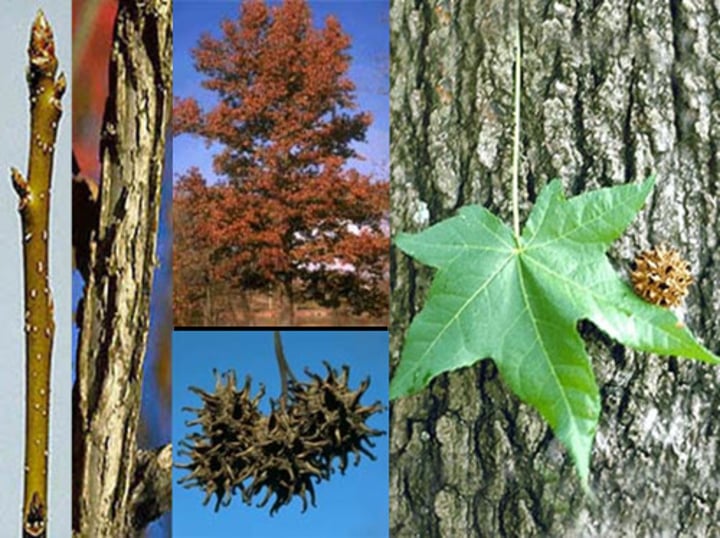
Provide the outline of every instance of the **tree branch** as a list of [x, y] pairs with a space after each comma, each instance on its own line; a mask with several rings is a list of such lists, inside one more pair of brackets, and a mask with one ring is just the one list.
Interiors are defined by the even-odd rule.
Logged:
[[55, 327], [52, 296], [50, 287], [48, 254], [50, 197], [54, 154], [58, 123], [62, 113], [61, 100], [66, 88], [64, 73], [56, 78], [58, 66], [52, 30], [42, 11], [38, 11], [32, 26], [28, 50], [29, 66], [27, 73], [31, 115], [30, 144], [27, 179], [15, 168], [11, 169], [12, 185], [19, 198], [18, 210], [21, 218], [24, 267], [24, 285], [26, 360], [26, 409], [25, 472], [23, 514], [23, 536], [36, 538], [45, 536], [47, 523], [47, 497], [49, 409], [50, 377], [52, 349]]
[[156, 450], [139, 450], [136, 457], [134, 479], [131, 489], [130, 516], [132, 528], [135, 532], [139, 533], [150, 523], [169, 510], [171, 506], [172, 480], [172, 445], [168, 444]]
[[[129, 535], [133, 526], [133, 486], [136, 474], [137, 428], [139, 419], [143, 368], [149, 329], [151, 288], [156, 264], [156, 248], [166, 131], [171, 108], [172, 36], [171, 2], [167, 0], [121, 0], [116, 20], [110, 69], [110, 93], [106, 106], [101, 143], [101, 173], [100, 218], [95, 241], [91, 244], [89, 277], [86, 288], [78, 350], [78, 373], [74, 396], [74, 488], [73, 527], [81, 535], [99, 538]], [[169, 500], [157, 505], [169, 507]]]

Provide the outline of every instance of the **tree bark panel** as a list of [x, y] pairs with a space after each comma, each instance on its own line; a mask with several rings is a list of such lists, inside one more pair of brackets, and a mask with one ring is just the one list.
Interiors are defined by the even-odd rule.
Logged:
[[78, 354], [78, 388], [76, 392], [74, 413], [77, 435], [81, 439], [74, 455], [75, 492], [74, 527], [83, 536], [103, 537], [128, 536], [135, 532], [132, 498], [137, 450], [136, 435], [141, 401], [142, 371], [147, 345], [150, 316], [150, 297], [154, 272], [157, 265], [156, 250], [165, 139], [171, 104], [172, 13], [170, 1], [137, 2], [121, 0], [115, 27], [110, 72], [111, 87], [103, 123], [101, 171], [100, 219], [96, 241], [91, 250], [91, 270], [86, 290]]
[[[602, 410], [592, 456], [591, 487], [599, 502], [585, 500], [568, 456], [537, 413], [510, 395], [490, 361], [438, 377], [422, 394], [394, 402], [391, 421], [391, 535], [396, 536], [718, 536], [720, 476], [720, 369], [689, 361], [630, 352], [584, 321], [580, 326], [601, 391]], [[719, 9], [709, 1], [684, 1], [670, 4], [650, 1], [534, 2], [522, 4], [523, 71], [520, 206], [523, 222], [540, 190], [552, 179], [559, 176], [568, 195], [657, 175], [657, 185], [645, 209], [608, 254], [623, 278], [638, 250], [663, 242], [676, 246], [691, 263], [696, 280], [688, 298], [685, 322], [716, 354], [720, 348], [720, 218], [718, 211], [720, 116], [720, 56]], [[391, 7], [391, 131], [393, 231], [417, 231], [454, 214], [462, 204], [481, 203], [510, 223], [513, 49], [516, 3], [495, 1], [447, 0], [420, 2], [394, 0]], [[433, 272], [392, 249], [391, 365], [397, 365], [408, 324], [422, 307]]]

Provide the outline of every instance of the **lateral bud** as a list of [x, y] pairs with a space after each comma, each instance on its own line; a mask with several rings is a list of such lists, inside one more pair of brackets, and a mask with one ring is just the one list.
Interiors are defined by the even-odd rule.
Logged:
[[54, 88], [54, 95], [55, 99], [59, 102], [59, 101], [64, 94], [66, 90], [67, 85], [66, 78], [64, 72], [61, 73], [55, 83]]
[[29, 190], [28, 183], [25, 179], [20, 171], [16, 167], [11, 167], [11, 178], [14, 189], [18, 195], [21, 199], [25, 197], [29, 194]]

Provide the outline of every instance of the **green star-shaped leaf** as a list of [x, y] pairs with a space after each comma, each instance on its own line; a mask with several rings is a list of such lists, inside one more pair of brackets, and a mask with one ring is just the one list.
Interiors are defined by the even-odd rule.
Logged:
[[718, 364], [720, 359], [698, 343], [672, 312], [643, 301], [615, 273], [604, 252], [625, 229], [638, 212], [655, 183], [653, 177], [642, 183], [597, 190], [566, 200], [559, 181], [553, 181], [541, 192], [520, 238], [516, 240], [510, 228], [482, 206], [464, 206], [456, 216], [439, 223], [418, 234], [399, 234], [395, 244], [418, 261], [438, 269], [423, 310], [411, 323], [400, 362], [390, 386], [391, 399], [419, 392], [436, 375], [492, 357], [506, 383], [522, 400], [536, 408], [569, 450], [584, 486], [587, 482], [592, 443], [600, 411], [600, 400], [590, 361], [576, 327], [578, 320], [588, 319], [620, 343], [644, 351], [691, 358]]

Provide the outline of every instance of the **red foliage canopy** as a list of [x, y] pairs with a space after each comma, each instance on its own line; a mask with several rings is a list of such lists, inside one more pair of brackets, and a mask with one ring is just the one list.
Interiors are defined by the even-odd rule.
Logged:
[[[230, 279], [243, 288], [280, 284], [290, 302], [299, 292], [324, 304], [339, 305], [338, 294], [344, 294], [356, 310], [375, 310], [386, 307], [387, 297], [378, 296], [378, 286], [386, 277], [389, 242], [386, 228], [389, 198], [387, 181], [378, 181], [347, 167], [347, 159], [358, 157], [351, 143], [364, 140], [372, 115], [356, 111], [355, 85], [348, 77], [350, 39], [333, 16], [327, 18], [323, 28], [314, 28], [310, 11], [304, 0], [288, 0], [272, 9], [260, 0], [243, 1], [239, 20], [223, 20], [221, 38], [204, 34], [193, 52], [196, 69], [205, 76], [202, 85], [219, 97], [212, 109], [205, 111], [194, 98], [175, 98], [173, 121], [175, 135], [190, 133], [222, 147], [214, 157], [214, 169], [227, 181], [208, 187], [196, 169], [181, 177], [175, 191], [175, 258], [193, 257], [199, 251], [190, 252], [193, 241], [206, 241], [211, 270], [204, 272], [214, 279]], [[178, 280], [182, 272], [176, 274], [176, 290], [191, 283]], [[191, 262], [187, 259], [175, 259], [176, 269]], [[189, 228], [187, 235], [178, 228], [179, 219]]]

